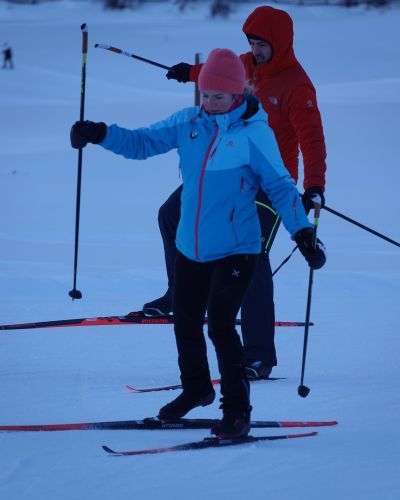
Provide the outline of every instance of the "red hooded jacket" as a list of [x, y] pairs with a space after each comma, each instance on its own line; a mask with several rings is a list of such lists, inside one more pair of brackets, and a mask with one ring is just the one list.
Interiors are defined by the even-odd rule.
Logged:
[[[268, 114], [268, 123], [273, 130], [286, 168], [297, 182], [298, 176], [299, 147], [302, 153], [304, 168], [304, 189], [314, 186], [325, 187], [326, 153], [322, 123], [317, 103], [315, 89], [310, 79], [296, 58], [293, 49], [293, 24], [289, 15], [284, 11], [266, 6], [256, 8], [249, 16], [241, 29], [247, 35], [254, 35], [268, 42], [273, 48], [273, 55], [271, 61], [257, 66], [251, 51], [240, 56], [245, 67], [248, 80], [255, 90], [255, 94]], [[191, 70], [190, 77], [192, 81], [196, 81], [202, 65], [196, 65]]]

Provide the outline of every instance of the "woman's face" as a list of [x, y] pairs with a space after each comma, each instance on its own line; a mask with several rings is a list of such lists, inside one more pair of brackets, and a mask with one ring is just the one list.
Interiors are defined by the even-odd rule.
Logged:
[[206, 90], [201, 91], [202, 99], [202, 103], [206, 111], [210, 114], [223, 114], [229, 111], [233, 104], [238, 100], [238, 96], [234, 95], [230, 93], [226, 93], [218, 91]]

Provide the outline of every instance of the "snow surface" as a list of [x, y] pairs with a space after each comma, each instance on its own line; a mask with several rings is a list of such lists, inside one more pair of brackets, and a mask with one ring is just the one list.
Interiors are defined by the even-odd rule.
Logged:
[[[81, 23], [88, 22], [90, 47], [87, 64], [86, 118], [131, 127], [145, 126], [193, 102], [193, 87], [166, 80], [161, 69], [92, 47], [96, 42], [108, 43], [168, 65], [193, 60], [196, 50], [205, 56], [213, 47], [229, 47], [240, 53], [248, 48], [240, 26], [255, 4], [241, 5], [228, 20], [210, 19], [205, 5], [180, 13], [173, 4], [154, 4], [134, 11], [106, 12], [97, 4], [70, 1], [28, 6], [0, 3], [0, 43], [7, 41], [14, 48], [15, 71], [0, 71], [0, 133], [1, 324], [125, 313], [164, 293], [165, 277], [162, 246], [157, 225], [157, 209], [179, 182], [176, 152], [144, 162], [130, 162], [90, 145], [84, 152], [78, 282], [84, 299], [72, 302], [67, 293], [72, 288], [77, 154], [69, 145], [69, 127], [79, 116], [81, 56]], [[102, 443], [118, 449], [141, 449], [202, 439], [205, 431], [108, 431], [0, 434], [0, 498], [10, 500], [100, 500], [113, 498], [217, 500], [251, 498], [282, 500], [346, 499], [385, 500], [400, 498], [399, 473], [400, 449], [399, 333], [400, 249], [323, 210], [319, 234], [330, 252], [327, 266], [315, 275], [310, 336], [305, 382], [312, 390], [306, 400], [297, 396], [304, 331], [300, 328], [277, 329], [278, 366], [272, 375], [287, 377], [286, 381], [252, 384], [253, 419], [339, 420], [338, 427], [322, 429], [317, 437], [301, 440], [269, 442], [226, 449], [112, 459], [101, 450]], [[398, 197], [400, 178], [398, 160], [400, 97], [400, 10], [326, 7], [287, 7], [295, 21], [296, 53], [317, 86], [328, 150], [327, 205], [395, 239], [400, 240]], [[55, 423], [140, 418], [153, 415], [174, 393], [131, 395], [124, 389], [126, 383], [141, 387], [178, 383], [175, 345], [171, 326], [120, 326], [8, 332], [0, 333], [0, 424]], [[276, 277], [276, 307], [278, 320], [304, 320], [309, 270], [297, 252]], [[293, 245], [282, 228], [271, 255], [274, 268], [290, 253]], [[218, 402], [192, 412], [193, 417], [219, 417]], [[213, 375], [218, 375], [211, 345], [209, 354]], [[283, 433], [273, 429], [252, 434]]]

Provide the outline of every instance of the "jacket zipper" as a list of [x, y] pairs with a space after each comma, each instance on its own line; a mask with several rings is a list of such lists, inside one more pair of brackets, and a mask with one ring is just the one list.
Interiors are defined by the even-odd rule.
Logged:
[[235, 244], [238, 245], [238, 239], [236, 230], [235, 225], [235, 208], [233, 208], [231, 212], [230, 220], [234, 237], [235, 241]]
[[196, 260], [200, 262], [199, 249], [199, 239], [198, 235], [200, 216], [202, 197], [203, 183], [206, 166], [211, 150], [216, 139], [218, 135], [219, 128], [217, 125], [215, 133], [210, 143], [206, 152], [201, 171], [199, 183], [198, 208], [197, 209], [195, 227], [195, 250]]

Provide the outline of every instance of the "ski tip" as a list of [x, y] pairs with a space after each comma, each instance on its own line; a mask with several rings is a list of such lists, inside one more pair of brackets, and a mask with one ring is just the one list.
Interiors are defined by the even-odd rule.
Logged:
[[283, 428], [302, 427], [321, 427], [334, 426], [338, 424], [338, 421], [334, 420], [330, 421], [283, 421], [279, 422], [279, 426]]
[[130, 392], [138, 393], [142, 392], [142, 391], [129, 385], [125, 385], [126, 389]]
[[106, 445], [102, 445], [102, 449], [106, 452], [113, 455], [118, 455], [118, 452], [117, 452], [113, 450], [107, 446]]
[[288, 440], [289, 439], [306, 437], [310, 437], [318, 435], [318, 431], [314, 431], [306, 433], [291, 434], [287, 435]]

